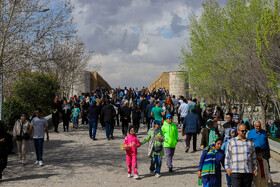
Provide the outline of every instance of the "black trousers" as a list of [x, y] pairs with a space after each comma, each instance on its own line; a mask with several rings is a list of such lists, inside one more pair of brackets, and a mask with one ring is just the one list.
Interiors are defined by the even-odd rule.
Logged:
[[68, 132], [69, 128], [69, 123], [70, 119], [66, 118], [63, 118], [63, 127], [65, 132], [67, 130]]
[[232, 187], [251, 187], [253, 179], [253, 174], [249, 173], [232, 173], [231, 176]]
[[125, 135], [127, 135], [128, 125], [128, 120], [122, 120], [122, 131], [123, 135], [127, 136]]
[[56, 131], [58, 131], [59, 119], [59, 115], [57, 114], [52, 114], [52, 120], [55, 132]]
[[120, 114], [116, 115], [117, 126], [121, 125], [120, 124], [119, 119], [119, 115]]
[[147, 119], [147, 133], [151, 127], [152, 129], [152, 125], [153, 119], [154, 118], [150, 117], [145, 118]]
[[137, 129], [135, 129], [137, 134], [137, 132], [138, 132], [140, 124], [140, 119], [135, 119], [137, 120], [133, 119], [133, 126]]

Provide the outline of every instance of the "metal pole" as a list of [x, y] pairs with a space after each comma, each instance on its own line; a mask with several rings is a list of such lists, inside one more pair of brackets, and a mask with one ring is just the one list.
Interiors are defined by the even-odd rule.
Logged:
[[3, 79], [4, 81], [3, 73], [2, 71], [0, 76], [1, 82], [1, 87], [0, 102], [0, 120], [2, 120], [3, 106], [3, 86], [4, 82]]

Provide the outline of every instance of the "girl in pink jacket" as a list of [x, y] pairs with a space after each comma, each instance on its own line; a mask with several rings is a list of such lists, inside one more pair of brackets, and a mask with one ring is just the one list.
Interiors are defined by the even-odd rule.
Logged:
[[123, 146], [126, 151], [126, 159], [128, 171], [128, 178], [132, 177], [131, 176], [131, 166], [132, 166], [134, 174], [134, 178], [136, 179], [138, 178], [137, 165], [137, 148], [141, 145], [138, 138], [135, 133], [135, 127], [131, 126], [130, 125], [128, 129], [129, 131], [129, 135], [125, 137], [124, 144]]

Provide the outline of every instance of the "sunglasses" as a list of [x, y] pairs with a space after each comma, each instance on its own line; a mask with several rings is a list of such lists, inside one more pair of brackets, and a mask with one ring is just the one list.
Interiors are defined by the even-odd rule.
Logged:
[[172, 120], [172, 118], [170, 117], [166, 118], [169, 120]]
[[135, 132], [135, 130], [130, 130], [130, 132]]
[[247, 130], [239, 130], [243, 133], [247, 133]]

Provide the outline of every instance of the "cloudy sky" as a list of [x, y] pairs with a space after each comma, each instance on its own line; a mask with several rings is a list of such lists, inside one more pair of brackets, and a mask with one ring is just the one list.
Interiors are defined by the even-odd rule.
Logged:
[[79, 34], [85, 43], [89, 51], [94, 50], [92, 61], [89, 63], [101, 63], [100, 75], [113, 87], [121, 86], [136, 87], [149, 86], [162, 72], [178, 70], [178, 65], [181, 60], [177, 58], [181, 55], [180, 49], [186, 46], [187, 42], [187, 37], [186, 28], [189, 22], [189, 18], [194, 14], [200, 14], [202, 9], [201, 4], [204, 0], [71, 0], [75, 7], [74, 14]]

